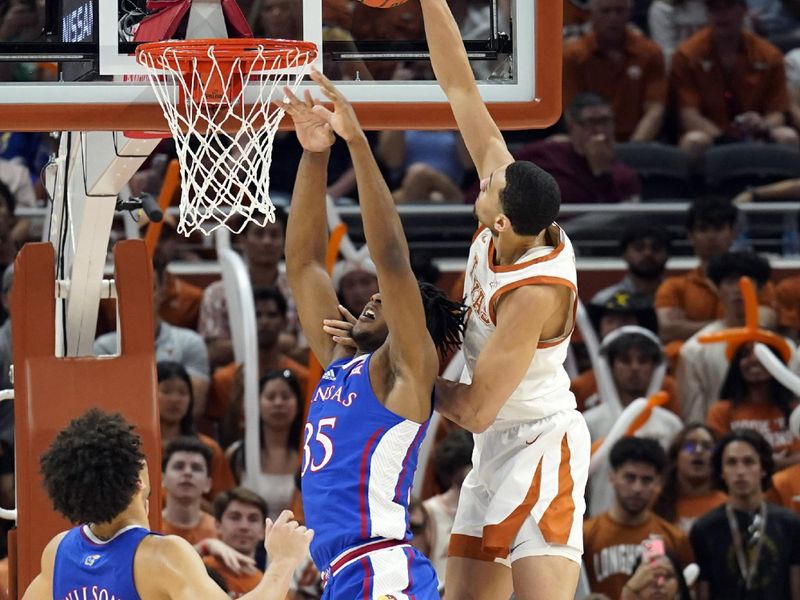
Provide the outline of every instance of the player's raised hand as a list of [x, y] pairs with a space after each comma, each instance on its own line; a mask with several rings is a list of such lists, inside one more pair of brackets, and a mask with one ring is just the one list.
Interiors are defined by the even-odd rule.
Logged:
[[364, 135], [363, 131], [351, 104], [326, 76], [312, 67], [310, 78], [319, 85], [322, 92], [333, 104], [334, 112], [319, 104], [313, 107], [313, 112], [328, 123], [337, 134], [347, 142], [351, 141]]
[[288, 87], [284, 87], [284, 109], [293, 118], [297, 138], [303, 148], [310, 152], [322, 152], [326, 150], [334, 143], [335, 139], [331, 126], [326, 120], [312, 110], [316, 103], [307, 89], [304, 93], [304, 100], [300, 100]]
[[297, 566], [307, 556], [310, 543], [314, 535], [313, 531], [301, 525], [295, 520], [292, 511], [285, 509], [274, 523], [268, 518], [265, 523], [265, 540], [264, 545], [271, 560], [277, 559], [290, 561]]

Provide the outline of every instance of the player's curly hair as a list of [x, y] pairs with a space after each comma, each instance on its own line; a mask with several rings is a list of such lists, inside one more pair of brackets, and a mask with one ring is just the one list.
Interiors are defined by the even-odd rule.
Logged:
[[466, 314], [467, 308], [463, 304], [450, 300], [442, 290], [431, 284], [423, 282], [418, 282], [426, 319], [426, 325], [429, 333], [438, 352], [442, 355], [458, 349], [461, 344], [466, 324]]
[[103, 523], [111, 521], [129, 505], [137, 490], [140, 472], [145, 462], [145, 457], [141, 449], [141, 439], [119, 413], [110, 414], [94, 408], [83, 415], [71, 421], [67, 427], [58, 433], [48, 449], [41, 455], [40, 468], [44, 485], [55, 509], [73, 523]]

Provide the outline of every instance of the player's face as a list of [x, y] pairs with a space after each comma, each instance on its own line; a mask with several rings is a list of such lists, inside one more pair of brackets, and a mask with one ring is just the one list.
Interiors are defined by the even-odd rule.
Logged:
[[158, 382], [158, 396], [160, 416], [161, 422], [165, 425], [175, 426], [179, 424], [188, 411], [191, 399], [190, 390], [186, 382], [177, 377]]
[[677, 468], [679, 476], [694, 481], [706, 481], [712, 477], [711, 457], [714, 446], [714, 440], [710, 433], [704, 428], [695, 428], [687, 433], [679, 450], [677, 458]]
[[493, 235], [498, 235], [498, 219], [502, 217], [502, 212], [500, 200], [500, 194], [505, 187], [506, 183], [505, 172], [507, 167], [502, 167], [492, 172], [487, 178], [481, 180], [480, 185], [480, 192], [476, 201], [474, 209], [475, 215], [478, 221], [483, 225], [489, 228]]
[[254, 552], [256, 545], [263, 539], [264, 531], [264, 521], [260, 509], [253, 505], [244, 503], [233, 499], [226, 509], [217, 525], [219, 536], [222, 541], [241, 553], [251, 556]]
[[140, 497], [144, 507], [145, 514], [149, 514], [149, 500], [151, 493], [151, 488], [147, 463], [145, 462], [142, 467], [139, 477], [141, 489]]
[[743, 441], [732, 441], [725, 446], [722, 457], [721, 476], [727, 486], [729, 495], [737, 497], [749, 497], [759, 493], [761, 489], [761, 480], [764, 474], [759, 455], [753, 446]]
[[615, 471], [611, 471], [610, 480], [614, 489], [616, 500], [621, 508], [631, 515], [637, 515], [649, 508], [660, 492], [661, 482], [657, 470], [651, 464], [636, 462], [626, 462]]
[[196, 500], [209, 491], [211, 483], [204, 457], [200, 453], [180, 451], [172, 454], [167, 462], [164, 472], [163, 484], [169, 495], [177, 499], [189, 501]]
[[365, 352], [370, 352], [374, 351], [384, 343], [388, 335], [388, 328], [382, 313], [381, 294], [376, 292], [365, 306], [353, 328], [351, 334], [360, 351]]
[[298, 400], [288, 382], [280, 376], [267, 381], [261, 391], [260, 398], [260, 408], [261, 418], [266, 425], [271, 428], [289, 428], [297, 415], [298, 407]]

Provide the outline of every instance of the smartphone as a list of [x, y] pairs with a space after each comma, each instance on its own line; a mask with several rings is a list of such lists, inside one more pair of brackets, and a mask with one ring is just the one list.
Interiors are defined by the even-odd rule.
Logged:
[[649, 563], [652, 561], [665, 555], [665, 547], [664, 540], [656, 537], [652, 537], [642, 541], [641, 545], [642, 547], [642, 560]]

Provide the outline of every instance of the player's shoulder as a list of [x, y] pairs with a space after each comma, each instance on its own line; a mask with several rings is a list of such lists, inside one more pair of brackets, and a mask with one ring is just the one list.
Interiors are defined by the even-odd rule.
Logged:
[[172, 568], [180, 568], [181, 564], [198, 556], [191, 544], [183, 538], [175, 535], [148, 535], [142, 540], [136, 553], [136, 561], [138, 566], [147, 566], [146, 572], [154, 573]]

